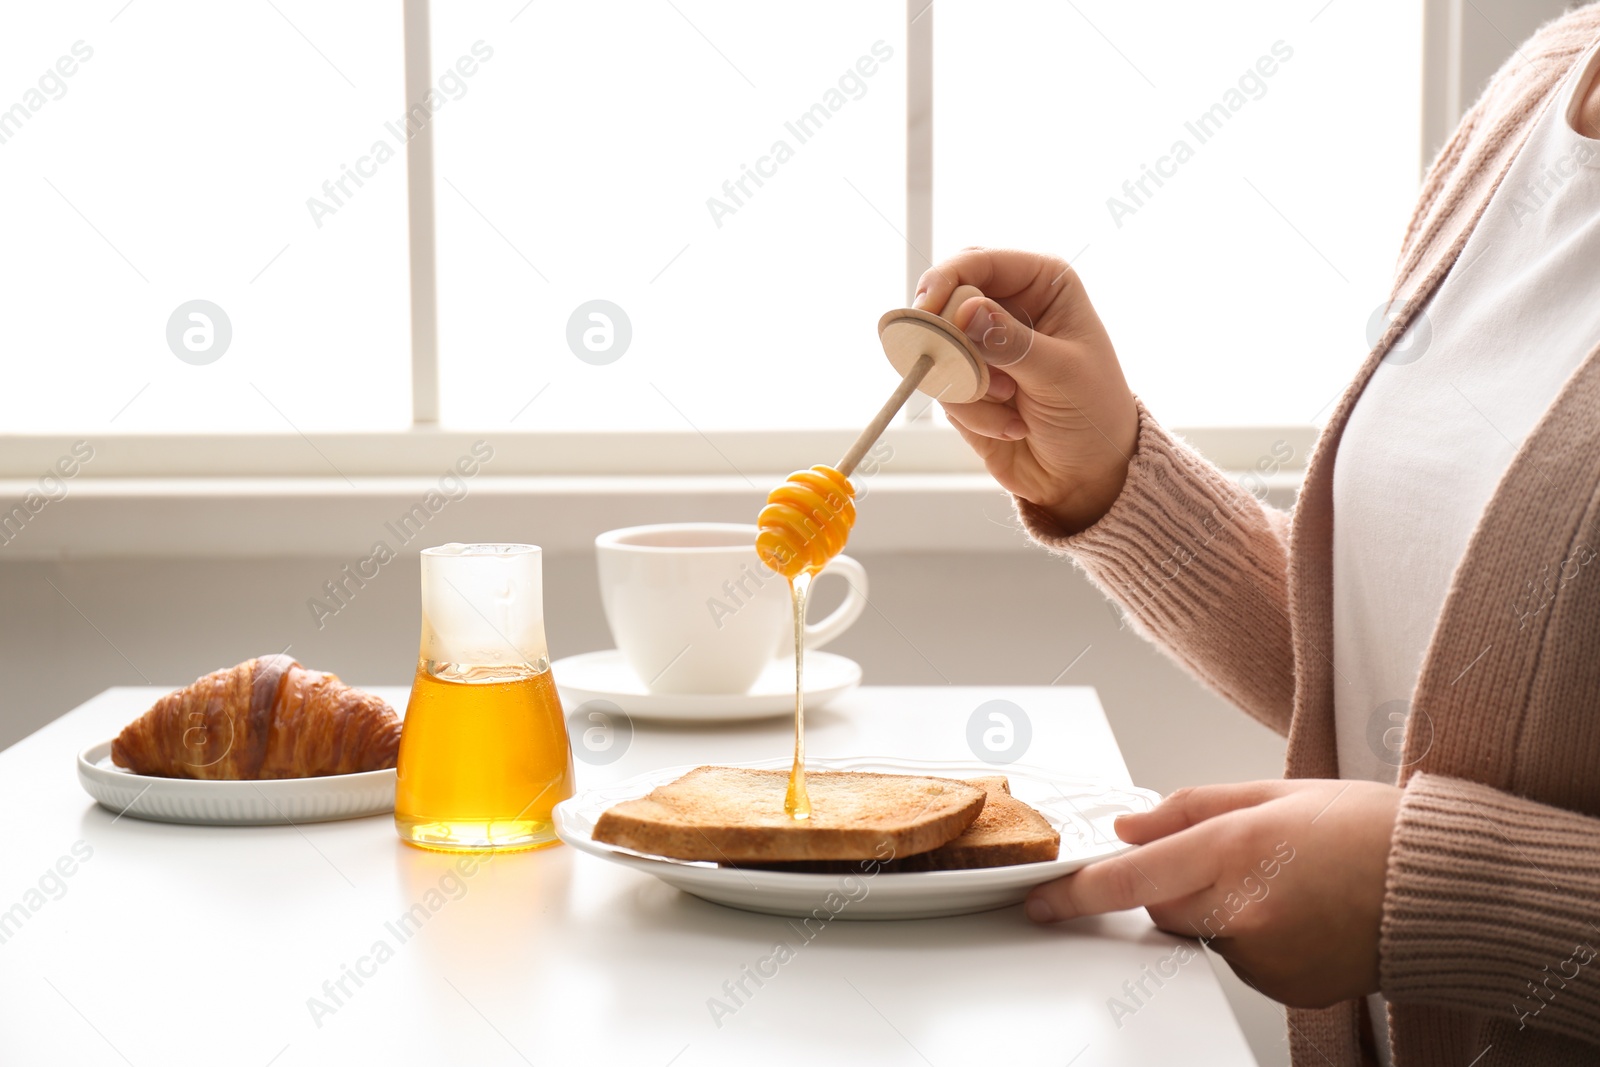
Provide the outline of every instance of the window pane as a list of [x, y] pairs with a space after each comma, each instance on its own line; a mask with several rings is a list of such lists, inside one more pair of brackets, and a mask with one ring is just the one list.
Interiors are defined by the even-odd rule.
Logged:
[[[9, 72], [0, 102], [0, 194], [9, 206], [0, 271], [6, 306], [4, 360], [8, 388], [0, 392], [0, 428], [7, 431], [240, 430], [280, 431], [401, 426], [410, 420], [404, 152], [384, 125], [403, 111], [403, 53], [398, 8], [378, 0], [333, 5], [274, 0], [272, 4], [160, 3], [8, 5], [0, 20], [0, 68]], [[331, 201], [322, 183], [339, 180], [379, 141], [396, 154], [356, 187], [348, 177], [334, 212], [314, 221], [308, 198]], [[172, 331], [181, 359], [169, 344], [169, 322], [180, 307], [198, 299], [223, 310], [183, 311]]]
[[435, 5], [433, 65], [450, 82], [436, 120], [442, 406], [446, 423], [557, 429], [723, 429], [784, 426], [851, 426], [868, 419], [895, 381], [875, 336], [878, 316], [905, 300], [904, 189], [905, 7], [885, 0], [807, 6], [715, 4], [686, 0], [591, 4]]
[[1259, 0], [1222, 5], [1163, 0], [1133, 5], [1105, 0], [1003, 0], [986, 4], [940, 4], [935, 25], [935, 239], [940, 256], [973, 243], [1052, 252], [1073, 261], [1105, 321], [1136, 392], [1170, 425], [1319, 421], [1367, 351], [1367, 319], [1385, 299], [1404, 226], [1418, 184], [1421, 4], [1391, 0]]

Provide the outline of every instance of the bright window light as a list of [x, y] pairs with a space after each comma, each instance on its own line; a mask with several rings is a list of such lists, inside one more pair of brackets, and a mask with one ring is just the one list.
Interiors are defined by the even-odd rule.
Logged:
[[861, 425], [895, 381], [875, 337], [878, 317], [905, 300], [905, 5], [885, 0], [807, 6], [707, 3], [533, 4], [511, 0], [503, 4], [433, 6], [433, 60], [437, 70], [490, 49], [437, 118], [437, 180], [442, 408], [446, 424], [537, 429], [717, 430]]
[[1416, 194], [1420, 104], [1421, 5], [1413, 0], [1256, 0], [1221, 5], [1162, 0], [1130, 5], [1106, 0], [1001, 0], [938, 5], [935, 29], [935, 243], [940, 257], [972, 243], [1050, 252], [1073, 261], [1112, 336], [1132, 387], [1164, 422], [1177, 425], [1302, 424], [1320, 421], [1368, 350], [1367, 321], [1386, 296], [1408, 212]]
[[[273, 431], [402, 428], [410, 421], [404, 151], [385, 125], [405, 110], [399, 7], [376, 0], [336, 4], [274, 0], [274, 4], [136, 3], [129, 5], [6, 5], [0, 33], [0, 195], [8, 206], [0, 278], [5, 307], [0, 429], [8, 432]], [[385, 140], [396, 154], [356, 185], [344, 173]], [[337, 207], [322, 185], [343, 179], [346, 191]], [[315, 219], [307, 201], [315, 197], [335, 210]]]
[[[860, 427], [894, 383], [875, 336], [878, 317], [906, 299], [907, 225], [907, 6], [897, 0], [830, 0], [805, 9], [686, 0], [575, 4], [493, 2], [431, 5], [441, 421], [458, 428], [724, 430]], [[400, 8], [373, 0], [328, 6], [277, 0], [270, 4], [22, 5], [0, 15], [0, 154], [0, 191], [10, 205], [0, 274], [7, 302], [0, 432], [401, 430], [412, 421], [404, 53]], [[1253, 0], [1229, 5], [949, 0], [934, 9], [934, 258], [969, 244], [1010, 245], [1072, 257], [1107, 323], [1135, 388], [1168, 424], [1238, 425], [1319, 421], [1367, 348], [1367, 320], [1383, 300], [1417, 179], [1422, 16], [1417, 0]]]

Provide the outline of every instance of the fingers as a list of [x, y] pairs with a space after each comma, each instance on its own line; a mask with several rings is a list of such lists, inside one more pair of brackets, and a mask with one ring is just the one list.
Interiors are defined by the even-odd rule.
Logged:
[[1292, 787], [1285, 781], [1259, 781], [1255, 782], [1189, 787], [1175, 791], [1150, 812], [1122, 816], [1116, 820], [1114, 828], [1120, 839], [1133, 844], [1145, 844], [1181, 831], [1221, 814], [1241, 808], [1255, 806], [1283, 795]]
[[1012, 400], [1018, 391], [1016, 381], [1003, 371], [996, 369], [991, 369], [990, 384], [985, 398], [992, 401], [1006, 402]]
[[[1219, 939], [1228, 928], [1226, 911], [1216, 915], [1214, 904], [1214, 892], [1203, 891], [1148, 907], [1147, 911], [1157, 928], [1181, 936], [1198, 937], [1210, 944]], [[1224, 949], [1226, 942], [1212, 946], [1220, 952]]]
[[1057, 288], [1068, 280], [1070, 268], [1063, 260], [1034, 253], [1005, 249], [968, 248], [932, 267], [921, 276], [912, 306], [939, 313], [957, 286], [964, 284], [973, 285], [997, 300], [1016, 299], [1032, 312], [1047, 305]]
[[1037, 336], [1031, 328], [1007, 312], [991, 299], [974, 297], [968, 300], [952, 313], [950, 320], [970, 338], [990, 367], [1004, 367], [1015, 378], [1019, 373], [1026, 378], [1026, 369], [1019, 366], [1036, 343]]
[[953, 417], [950, 421], [952, 427], [974, 452], [987, 463], [991, 456], [1002, 448], [1007, 443], [974, 432], [968, 429]]
[[1088, 866], [1068, 876], [1035, 888], [1028, 896], [1025, 912], [1035, 922], [1054, 922], [1081, 916], [1155, 905], [1189, 896], [1216, 884], [1223, 857], [1214, 834], [1195, 829]]
[[942, 408], [953, 424], [980, 436], [1002, 441], [1016, 441], [1026, 436], [1026, 426], [1014, 407], [1008, 404], [985, 400], [963, 404], [941, 404]]
[[1001, 371], [991, 373], [989, 389], [984, 398], [978, 401], [965, 404], [940, 403], [942, 408], [953, 425], [966, 432], [964, 436], [974, 435], [1000, 441], [1014, 441], [1022, 439], [1026, 434], [1026, 427], [1013, 405], [1008, 403], [1017, 394], [1017, 384], [1010, 376]]

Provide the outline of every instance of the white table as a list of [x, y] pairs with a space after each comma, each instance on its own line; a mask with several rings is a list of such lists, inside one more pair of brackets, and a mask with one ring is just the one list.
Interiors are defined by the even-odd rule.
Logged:
[[[0, 937], [0, 1064], [279, 1067], [307, 1064], [757, 1064], [1058, 1065], [1254, 1064], [1213, 972], [1195, 944], [1157, 932], [1141, 910], [1040, 930], [1015, 908], [947, 920], [831, 923], [732, 1015], [715, 1024], [707, 1004], [789, 931], [783, 919], [718, 907], [564, 847], [496, 857], [465, 882], [450, 881], [450, 857], [401, 846], [387, 817], [290, 827], [201, 828], [115, 818], [80, 791], [73, 764], [79, 749], [112, 736], [165, 690], [111, 688], [0, 755], [0, 801], [9, 815], [0, 877]], [[980, 702], [1008, 698], [1028, 711], [1035, 734], [1025, 762], [1126, 781], [1126, 768], [1091, 688], [863, 688], [811, 717], [807, 748], [812, 755], [968, 759], [966, 721]], [[783, 755], [790, 724], [780, 720], [715, 728], [638, 726], [628, 752], [608, 767], [578, 764], [580, 785], [603, 783], [665, 765]], [[403, 943], [387, 926], [435, 890], [456, 890]], [[308, 1002], [366, 956], [360, 986], [347, 976], [338, 1008], [314, 1021]], [[400, 709], [406, 692], [376, 688]], [[1114, 1017], [1111, 997], [1137, 1010]], [[1173, 977], [1151, 980], [1164, 960]], [[1143, 979], [1148, 996], [1124, 988]]]

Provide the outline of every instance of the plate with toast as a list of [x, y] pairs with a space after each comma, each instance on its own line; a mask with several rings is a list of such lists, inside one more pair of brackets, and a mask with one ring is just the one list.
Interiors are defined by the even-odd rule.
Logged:
[[581, 793], [555, 806], [555, 829], [562, 840], [583, 853], [645, 873], [702, 899], [738, 909], [823, 921], [934, 918], [991, 910], [1020, 903], [1032, 887], [1130, 849], [1111, 830], [1117, 816], [1150, 810], [1161, 800], [1158, 793], [1119, 783], [1060, 775], [1041, 768], [970, 761], [929, 762], [880, 757], [806, 760], [812, 815], [802, 822], [783, 814], [790, 761], [779, 759], [715, 766], [667, 768]]

